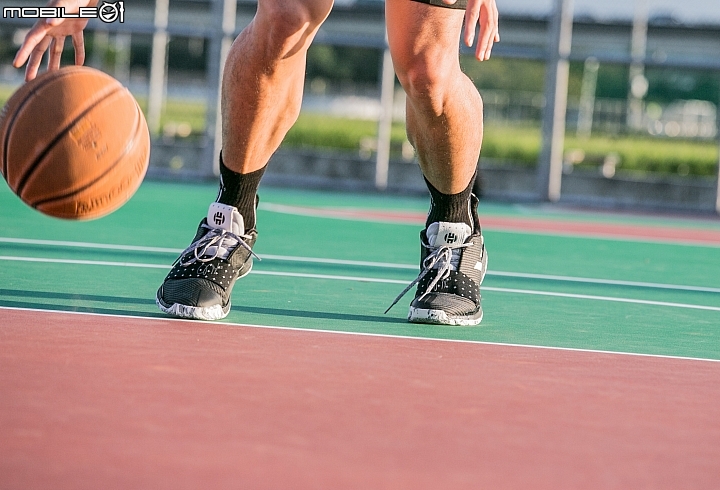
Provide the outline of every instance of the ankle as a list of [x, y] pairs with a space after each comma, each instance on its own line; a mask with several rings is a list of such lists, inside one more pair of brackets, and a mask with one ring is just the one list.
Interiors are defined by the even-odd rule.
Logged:
[[456, 194], [444, 194], [434, 187], [426, 178], [425, 181], [431, 196], [431, 203], [426, 222], [426, 228], [431, 224], [436, 222], [465, 223], [472, 229], [474, 228], [474, 213], [472, 208], [473, 204], [476, 200], [471, 200], [473, 186], [475, 179], [475, 174], [472, 178], [464, 190]]
[[235, 172], [225, 166], [221, 154], [220, 159], [220, 187], [216, 202], [229, 205], [236, 207], [244, 220], [246, 230], [253, 230], [256, 226], [256, 210], [258, 198], [257, 193], [261, 179], [267, 166], [267, 165], [258, 170], [245, 174]]

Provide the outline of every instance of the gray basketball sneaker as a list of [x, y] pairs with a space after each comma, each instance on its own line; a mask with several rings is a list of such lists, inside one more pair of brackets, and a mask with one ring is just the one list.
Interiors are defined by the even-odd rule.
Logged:
[[208, 320], [218, 320], [227, 316], [231, 307], [230, 296], [236, 280], [248, 274], [252, 268], [253, 256], [258, 257], [251, 251], [258, 235], [255, 230], [245, 231], [243, 218], [235, 207], [218, 203], [212, 203], [209, 208], [207, 217], [202, 220], [191, 245], [182, 252], [157, 292], [156, 303], [161, 310], [170, 315], [185, 318]]
[[419, 275], [396, 299], [391, 307], [417, 283], [416, 295], [409, 308], [408, 318], [409, 322], [448, 325], [466, 326], [479, 324], [483, 316], [481, 301], [480, 287], [486, 272], [488, 258], [478, 220], [476, 219], [476, 232], [464, 223], [434, 222], [420, 233], [421, 247], [421, 270]]

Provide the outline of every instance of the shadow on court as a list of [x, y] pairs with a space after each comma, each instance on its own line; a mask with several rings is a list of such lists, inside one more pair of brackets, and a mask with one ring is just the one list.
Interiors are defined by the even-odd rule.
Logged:
[[[160, 312], [150, 312], [138, 309], [122, 309], [103, 307], [60, 304], [49, 302], [54, 300], [72, 301], [150, 306], [155, 307], [154, 299], [98, 295], [41, 291], [34, 291], [11, 289], [0, 289], [0, 306], [18, 308], [44, 309], [58, 311], [70, 311], [88, 313], [95, 313], [130, 316], [131, 315], [162, 318], [168, 317]], [[9, 298], [20, 298], [24, 301], [13, 300]]]
[[[70, 293], [43, 291], [32, 291], [17, 289], [0, 289], [0, 306], [19, 308], [44, 309], [59, 311], [68, 311], [122, 315], [126, 316], [132, 315], [161, 318], [169, 318], [165, 313], [136, 309], [122, 309], [105, 307], [59, 304], [51, 302], [52, 300], [71, 301], [89, 303], [98, 303], [132, 305], [155, 308], [154, 298], [140, 298], [100, 295]], [[404, 319], [378, 315], [363, 315], [315, 311], [246, 306], [237, 306], [232, 308], [232, 313], [243, 314], [255, 314], [286, 317], [379, 323], [391, 323], [404, 324], [408, 322]], [[21, 301], [10, 298], [19, 298]]]

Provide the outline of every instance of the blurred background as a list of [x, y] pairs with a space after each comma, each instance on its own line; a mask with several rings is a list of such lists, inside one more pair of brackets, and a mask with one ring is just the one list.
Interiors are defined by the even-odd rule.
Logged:
[[[469, 50], [461, 47], [461, 65], [483, 95], [485, 107], [485, 132], [477, 190], [485, 199], [511, 201], [555, 201], [606, 208], [666, 209], [713, 213], [720, 209], [718, 196], [720, 71], [720, 4], [715, 0], [607, 0], [498, 0], [501, 39], [490, 61], [477, 63]], [[380, 0], [336, 0], [335, 8], [310, 49], [302, 114], [268, 167], [265, 184], [400, 193], [425, 193], [425, 187], [404, 129], [404, 94], [393, 76], [384, 35], [384, 2]], [[145, 110], [154, 140], [149, 179], [213, 180], [217, 172], [218, 135], [217, 103], [222, 61], [234, 36], [251, 21], [257, 2], [250, 0], [124, 0], [125, 22], [91, 21], [86, 32], [87, 64], [109, 73], [128, 86]], [[23, 72], [10, 64], [33, 19], [10, 18], [5, 12], [0, 21], [0, 100], [2, 104], [23, 81]], [[22, 0], [1, 0], [1, 7], [40, 7], [45, 2]], [[63, 62], [72, 64], [73, 52], [68, 39]]]

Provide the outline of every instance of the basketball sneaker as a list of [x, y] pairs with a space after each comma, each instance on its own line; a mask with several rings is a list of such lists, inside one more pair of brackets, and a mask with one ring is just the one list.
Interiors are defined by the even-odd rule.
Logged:
[[417, 283], [416, 295], [409, 308], [408, 318], [409, 322], [448, 325], [466, 326], [479, 324], [483, 316], [481, 301], [480, 287], [487, 269], [487, 255], [482, 234], [480, 230], [479, 222], [476, 218], [475, 232], [466, 223], [435, 222], [420, 232], [421, 248], [421, 270], [419, 276], [395, 299], [393, 306]]
[[227, 316], [231, 307], [231, 292], [236, 280], [248, 274], [252, 268], [254, 254], [252, 249], [257, 237], [256, 229], [245, 231], [243, 217], [235, 207], [215, 202], [210, 205], [207, 216], [201, 222], [192, 243], [179, 256], [157, 293], [155, 301], [161, 310], [170, 315], [185, 318], [208, 320], [218, 320]]

